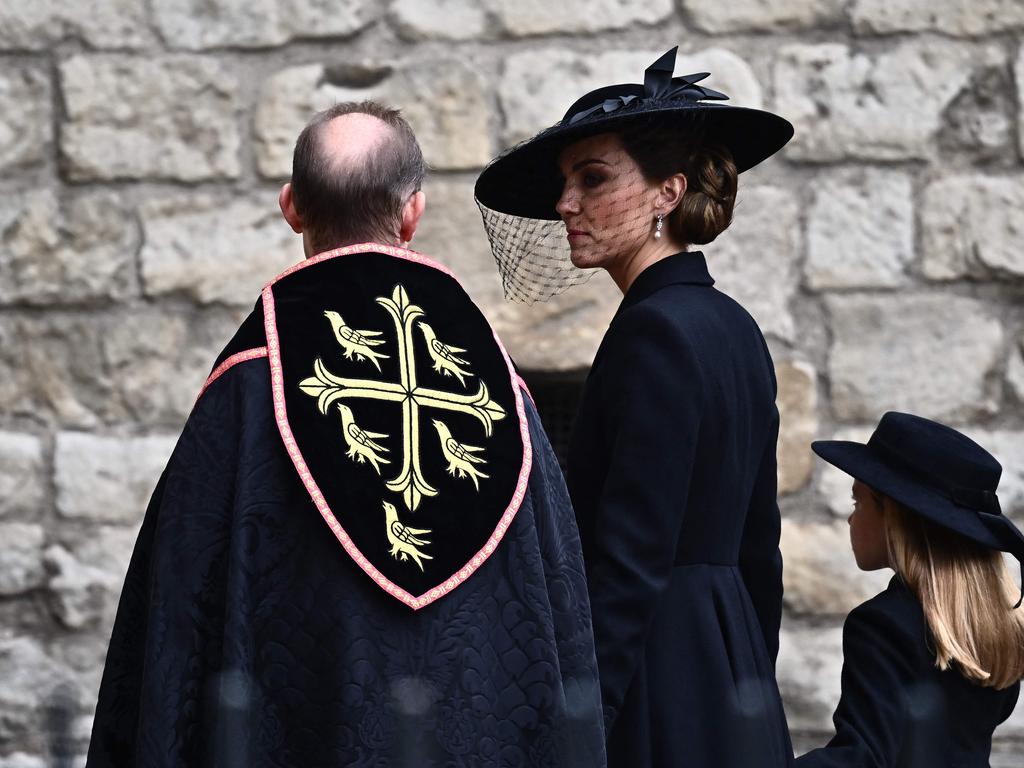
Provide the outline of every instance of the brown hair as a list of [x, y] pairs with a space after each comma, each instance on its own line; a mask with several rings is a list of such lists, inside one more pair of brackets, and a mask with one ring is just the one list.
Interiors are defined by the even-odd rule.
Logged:
[[935, 648], [936, 666], [944, 671], [954, 665], [966, 678], [986, 687], [1003, 689], [1024, 678], [1024, 611], [1013, 609], [1018, 589], [1000, 552], [985, 547], [928, 521], [887, 497], [880, 496], [885, 521], [887, 545], [891, 564], [921, 603]]
[[[298, 137], [293, 156], [292, 191], [295, 208], [316, 253], [352, 243], [376, 241], [391, 242], [397, 240], [403, 206], [410, 196], [420, 189], [426, 168], [420, 147], [411, 128], [398, 111], [371, 101], [339, 103], [315, 115]], [[379, 119], [391, 129], [381, 143], [358, 162], [339, 168], [320, 147], [321, 128], [334, 118], [353, 113], [365, 114]]]
[[731, 152], [725, 147], [706, 140], [700, 131], [685, 132], [655, 124], [634, 126], [623, 131], [620, 135], [623, 146], [649, 180], [661, 180], [681, 171], [687, 178], [687, 189], [680, 204], [664, 220], [673, 238], [686, 245], [710, 243], [730, 225], [737, 191], [738, 172]]

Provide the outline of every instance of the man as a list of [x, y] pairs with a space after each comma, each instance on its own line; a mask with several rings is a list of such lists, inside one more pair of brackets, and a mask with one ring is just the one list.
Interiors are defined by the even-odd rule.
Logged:
[[446, 269], [399, 245], [411, 241], [424, 210], [423, 160], [414, 135], [397, 112], [369, 102], [338, 105], [315, 117], [297, 140], [292, 181], [281, 190], [280, 205], [288, 224], [302, 236], [307, 259], [268, 284], [254, 310], [218, 359], [149, 504], [123, 591], [98, 701], [88, 765], [349, 766], [603, 765], [599, 689], [579, 542], [563, 481], [530, 398], [485, 319]]

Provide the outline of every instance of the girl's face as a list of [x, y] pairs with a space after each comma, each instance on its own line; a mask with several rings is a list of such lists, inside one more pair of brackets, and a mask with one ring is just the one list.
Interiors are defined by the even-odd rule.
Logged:
[[612, 267], [635, 254], [652, 236], [658, 184], [645, 179], [638, 165], [624, 149], [618, 135], [609, 133], [582, 139], [563, 150], [559, 158], [559, 165], [564, 181], [563, 191], [556, 208], [566, 226], [573, 264], [579, 268]]
[[889, 567], [889, 558], [882, 506], [882, 497], [874, 492], [871, 488], [860, 481], [855, 479], [852, 487], [853, 511], [849, 517], [851, 547], [858, 566], [861, 570], [870, 571]]

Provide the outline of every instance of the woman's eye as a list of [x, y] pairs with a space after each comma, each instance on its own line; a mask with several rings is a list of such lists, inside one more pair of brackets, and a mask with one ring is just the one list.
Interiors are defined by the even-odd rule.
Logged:
[[586, 188], [594, 188], [600, 185], [605, 180], [602, 175], [594, 173], [588, 173], [583, 176], [583, 183]]

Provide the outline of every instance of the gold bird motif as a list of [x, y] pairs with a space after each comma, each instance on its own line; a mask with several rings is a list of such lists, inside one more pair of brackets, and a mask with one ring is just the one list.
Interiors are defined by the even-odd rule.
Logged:
[[445, 344], [437, 339], [435, 332], [427, 323], [421, 321], [418, 324], [423, 333], [426, 340], [428, 352], [434, 363], [433, 369], [447, 376], [453, 375], [465, 386], [464, 376], [471, 375], [470, 371], [461, 367], [470, 365], [467, 360], [458, 356], [467, 350]]
[[380, 373], [381, 369], [378, 360], [390, 357], [370, 349], [386, 343], [383, 339], [372, 338], [383, 335], [382, 331], [359, 330], [354, 329], [347, 325], [339, 313], [327, 310], [324, 315], [330, 322], [337, 340], [344, 350], [344, 357], [351, 360], [354, 354], [357, 361], [368, 359]]
[[406, 561], [411, 557], [421, 570], [424, 570], [421, 558], [429, 560], [433, 558], [416, 548], [429, 545], [431, 541], [420, 538], [421, 536], [432, 533], [430, 529], [417, 529], [406, 526], [398, 520], [398, 512], [394, 505], [384, 500], [383, 504], [386, 518], [386, 532], [388, 540], [392, 547], [389, 554], [402, 561]]
[[474, 465], [487, 463], [482, 457], [473, 455], [485, 450], [481, 447], [473, 446], [458, 442], [452, 437], [449, 427], [439, 420], [435, 419], [433, 424], [439, 436], [443, 455], [449, 461], [448, 473], [454, 477], [457, 471], [459, 478], [468, 476], [473, 481], [475, 488], [479, 490], [478, 478], [488, 478], [489, 476], [479, 471]]
[[359, 463], [369, 461], [380, 476], [381, 471], [379, 463], [390, 464], [389, 460], [381, 456], [380, 453], [387, 453], [389, 449], [380, 444], [376, 440], [388, 438], [388, 434], [365, 431], [356, 424], [352, 410], [346, 405], [339, 403], [344, 437], [349, 449], [346, 455]]

